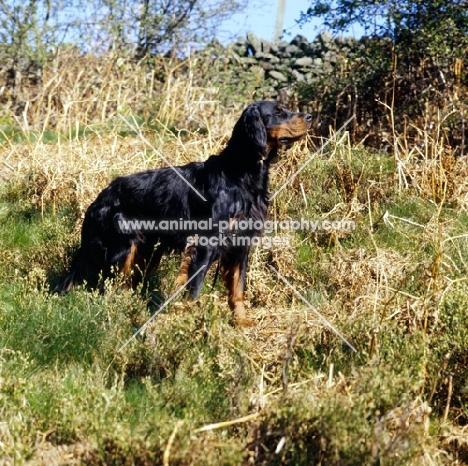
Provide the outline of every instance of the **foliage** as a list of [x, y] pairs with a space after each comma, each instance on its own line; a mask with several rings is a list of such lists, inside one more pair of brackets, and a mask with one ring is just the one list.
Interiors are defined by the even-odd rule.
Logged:
[[387, 0], [376, 2], [372, 0], [356, 1], [330, 0], [314, 0], [307, 12], [301, 14], [301, 21], [306, 22], [315, 17], [322, 17], [325, 26], [336, 32], [344, 32], [354, 24], [361, 26], [369, 37], [377, 36], [390, 38], [399, 52], [405, 52], [410, 56], [417, 53], [421, 58], [434, 57], [438, 55], [463, 58], [465, 53], [463, 48], [467, 46], [468, 16], [465, 2], [461, 0], [407, 0], [403, 1]]
[[465, 3], [460, 0], [407, 0], [403, 2], [391, 0], [381, 2], [367, 1], [326, 1], [316, 0], [300, 19], [304, 23], [318, 16], [336, 33], [342, 33], [355, 23], [364, 28], [365, 34], [357, 43], [353, 53], [347, 55], [332, 71], [319, 78], [315, 84], [309, 88], [299, 85], [301, 96], [306, 100], [312, 100], [314, 95], [324, 96], [322, 110], [327, 123], [332, 122], [336, 128], [353, 112], [357, 115], [355, 134], [358, 140], [364, 138], [375, 147], [393, 147], [395, 134], [404, 132], [414, 138], [414, 144], [418, 144], [416, 127], [423, 128], [444, 120], [443, 128], [448, 143], [462, 154], [466, 153], [464, 122], [467, 110], [463, 102], [468, 92], [465, 70], [467, 65], [466, 52], [468, 45], [468, 14]]
[[[170, 294], [180, 257], [167, 257], [146, 290], [121, 291], [118, 280], [110, 284], [104, 297], [80, 288], [66, 296], [51, 295], [48, 290], [62, 273], [78, 242], [84, 210], [113, 175], [141, 170], [163, 163], [133, 134], [116, 125], [47, 143], [24, 135], [17, 142], [7, 137], [0, 147], [2, 184], [0, 194], [0, 241], [4, 246], [0, 259], [0, 408], [4, 416], [0, 431], [3, 464], [175, 464], [236, 465], [369, 464], [446, 465], [466, 462], [468, 451], [465, 440], [468, 329], [466, 325], [468, 169], [463, 161], [416, 153], [402, 140], [398, 140], [399, 161], [359, 145], [351, 145], [346, 133], [331, 142], [318, 157], [303, 143], [282, 155], [272, 175], [272, 192], [310, 161], [271, 204], [271, 219], [353, 220], [355, 228], [349, 231], [289, 231], [290, 247], [252, 250], [248, 276], [249, 313], [258, 325], [246, 332], [233, 326], [223, 287], [207, 283], [198, 303], [172, 303], [144, 331], [119, 351]], [[171, 127], [184, 128], [188, 120], [182, 111], [174, 113], [172, 92], [179, 97], [177, 109], [198, 107], [197, 93], [174, 85], [159, 108], [159, 121], [173, 121], [171, 126], [150, 127], [143, 118], [138, 129], [175, 165], [220, 152], [241, 109], [215, 108], [205, 122], [207, 131], [174, 131]], [[272, 274], [267, 265], [274, 265], [306, 299], [358, 349], [355, 354], [323, 321]]]
[[224, 0], [146, 0], [140, 3], [123, 0], [94, 0], [90, 1], [76, 0], [33, 0], [23, 3], [16, 0], [1, 0], [0, 5], [0, 51], [4, 56], [18, 60], [30, 59], [41, 64], [49, 54], [56, 52], [57, 48], [65, 44], [77, 46], [80, 52], [100, 52], [112, 50], [122, 55], [133, 55], [139, 59], [148, 54], [162, 54], [171, 51], [187, 54], [189, 48], [201, 43], [206, 43], [214, 38], [223, 20], [244, 8], [247, 3], [243, 0], [228, 1]]
[[57, 46], [67, 31], [68, 24], [61, 21], [60, 13], [74, 7], [75, 0], [62, 0], [42, 1], [34, 0], [27, 2], [22, 2], [14, 0], [1, 0], [0, 5], [0, 50], [4, 57], [12, 58], [15, 62], [21, 59], [39, 62], [43, 61], [51, 47]]
[[[246, 6], [245, 0], [211, 0], [207, 1], [193, 0], [180, 0], [176, 2], [169, 0], [144, 0], [143, 5], [143, 10], [132, 20], [138, 22], [138, 41], [136, 53], [136, 58], [141, 58], [150, 53], [158, 53], [165, 52], [189, 54], [191, 46], [197, 48], [197, 44], [205, 44], [215, 38], [220, 25], [224, 19], [228, 18]], [[120, 8], [126, 8], [124, 3]], [[124, 35], [128, 36], [128, 32]]]

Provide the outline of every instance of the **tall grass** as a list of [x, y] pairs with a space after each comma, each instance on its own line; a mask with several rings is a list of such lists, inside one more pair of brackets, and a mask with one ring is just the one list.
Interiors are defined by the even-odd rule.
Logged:
[[[275, 200], [270, 209], [271, 219], [350, 219], [356, 223], [353, 231], [325, 231], [275, 232], [289, 237], [290, 247], [252, 250], [248, 276], [249, 314], [257, 326], [245, 332], [233, 326], [221, 285], [207, 286], [196, 304], [175, 303], [121, 352], [117, 352], [168, 295], [180, 258], [167, 257], [147, 290], [120, 293], [112, 284], [104, 297], [82, 289], [64, 297], [49, 295], [49, 288], [65, 268], [78, 241], [83, 214], [98, 192], [115, 176], [163, 165], [159, 152], [174, 165], [204, 159], [224, 147], [242, 106], [224, 107], [211, 87], [203, 88], [179, 76], [173, 66], [164, 84], [123, 62], [116, 62], [100, 85], [93, 84], [93, 66], [74, 68], [50, 78], [49, 88], [56, 91], [62, 106], [28, 107], [28, 124], [17, 121], [21, 139], [4, 132], [0, 152], [2, 184], [0, 195], [0, 237], [3, 247], [0, 257], [0, 404], [4, 420], [0, 424], [0, 446], [4, 464], [234, 464], [400, 464], [421, 465], [466, 464], [468, 453], [466, 440], [466, 304], [468, 255], [465, 170], [462, 161], [453, 157], [439, 132], [420, 127], [425, 146], [411, 147], [402, 135], [394, 134], [393, 157], [350, 144], [345, 134], [333, 141], [323, 155], [315, 156], [295, 180]], [[313, 154], [306, 142], [283, 154], [270, 179], [274, 191]], [[336, 326], [359, 351], [355, 354], [266, 267], [272, 264], [322, 315]], [[30, 130], [43, 124], [42, 137], [55, 121], [56, 141], [31, 136]], [[157, 148], [156, 153], [116, 115], [122, 114]], [[133, 76], [134, 88], [121, 84]]]

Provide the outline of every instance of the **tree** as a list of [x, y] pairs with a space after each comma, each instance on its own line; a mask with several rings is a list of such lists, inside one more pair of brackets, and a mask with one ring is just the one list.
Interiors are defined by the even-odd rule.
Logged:
[[309, 9], [301, 15], [300, 22], [305, 23], [315, 17], [322, 18], [325, 26], [338, 33], [348, 30], [352, 25], [357, 24], [363, 28], [367, 36], [374, 36], [390, 38], [398, 51], [410, 54], [414, 57], [423, 57], [442, 55], [446, 57], [465, 57], [468, 43], [468, 12], [466, 0], [313, 0]]
[[[468, 110], [465, 105], [468, 88], [463, 70], [467, 68], [468, 34], [468, 12], [466, 0], [311, 0], [310, 7], [299, 20], [303, 25], [315, 17], [321, 18], [325, 27], [337, 34], [345, 32], [356, 24], [364, 29], [364, 36], [356, 42], [357, 46], [353, 54], [347, 56], [347, 71], [340, 79], [333, 77], [332, 86], [326, 75], [316, 89], [303, 89], [303, 96], [328, 94], [327, 106], [322, 102], [327, 114], [336, 113], [335, 121], [340, 124], [351, 111], [357, 114], [356, 125], [362, 128], [361, 134], [367, 136], [372, 129], [377, 135], [375, 141], [382, 140], [381, 134], [389, 134], [426, 124], [433, 128], [435, 119], [443, 120], [443, 129], [453, 148], [458, 146], [463, 154], [466, 136], [464, 128]], [[334, 97], [336, 96], [348, 96], [348, 102]], [[408, 126], [408, 118], [412, 124]]]
[[223, 20], [242, 10], [247, 4], [247, 0], [52, 0], [0, 0], [0, 51], [11, 57], [32, 57], [37, 60], [51, 50], [64, 43], [69, 43], [77, 46], [83, 51], [97, 50], [104, 51], [111, 49], [133, 54], [139, 59], [148, 54], [160, 54], [176, 48], [182, 49], [189, 44], [207, 43], [215, 37]]
[[70, 24], [62, 19], [77, 0], [29, 0], [25, 2], [17, 0], [0, 0], [0, 50], [7, 56], [16, 60], [21, 58], [39, 62], [43, 60], [48, 50], [53, 46], [58, 44], [66, 35]]
[[224, 20], [241, 11], [247, 6], [247, 0], [143, 0], [139, 1], [129, 0], [91, 0], [95, 2], [101, 2], [101, 9], [96, 9], [103, 16], [98, 28], [91, 33], [100, 35], [99, 43], [106, 43], [101, 39], [107, 36], [107, 46], [117, 50], [123, 50], [134, 54], [136, 58], [141, 58], [148, 54], [163, 54], [171, 50], [178, 49], [178, 53], [184, 53], [184, 49], [191, 45], [208, 43], [215, 38], [220, 26]]

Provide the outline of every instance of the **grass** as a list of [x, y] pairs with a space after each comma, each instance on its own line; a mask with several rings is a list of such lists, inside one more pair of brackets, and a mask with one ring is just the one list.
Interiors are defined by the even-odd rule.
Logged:
[[[290, 246], [253, 250], [249, 266], [247, 298], [256, 327], [243, 331], [233, 326], [223, 287], [206, 282], [200, 301], [191, 305], [175, 302], [119, 353], [118, 349], [141, 327], [169, 294], [180, 258], [165, 258], [158, 275], [151, 278], [148, 289], [122, 293], [113, 283], [104, 297], [82, 288], [64, 297], [50, 295], [49, 289], [63, 273], [79, 240], [79, 230], [86, 207], [114, 176], [165, 164], [136, 134], [114, 127], [54, 140], [6, 137], [0, 148], [2, 186], [0, 192], [0, 380], [0, 434], [1, 464], [57, 464], [218, 465], [334, 464], [427, 465], [468, 464], [466, 383], [467, 311], [467, 186], [463, 161], [444, 159], [438, 140], [430, 157], [401, 152], [405, 146], [400, 139], [393, 157], [350, 144], [345, 135], [312, 160], [270, 207], [271, 219], [353, 220], [355, 228], [349, 231], [314, 230], [276, 233], [289, 236]], [[175, 165], [217, 154], [231, 131], [239, 111], [214, 108], [208, 119], [194, 126], [178, 120], [173, 105], [190, 106], [181, 82], [174, 80], [155, 110], [155, 126], [139, 125], [147, 138]], [[281, 158], [272, 175], [273, 192], [312, 154], [303, 143]], [[273, 265], [299, 292], [357, 348], [356, 354], [277, 278], [266, 265]], [[62, 120], [71, 129], [78, 122], [68, 113]]]

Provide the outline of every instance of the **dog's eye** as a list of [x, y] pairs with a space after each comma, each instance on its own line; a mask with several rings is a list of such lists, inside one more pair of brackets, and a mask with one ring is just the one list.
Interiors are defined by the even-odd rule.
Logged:
[[284, 109], [282, 106], [277, 106], [276, 109], [275, 114], [279, 114], [283, 113]]

